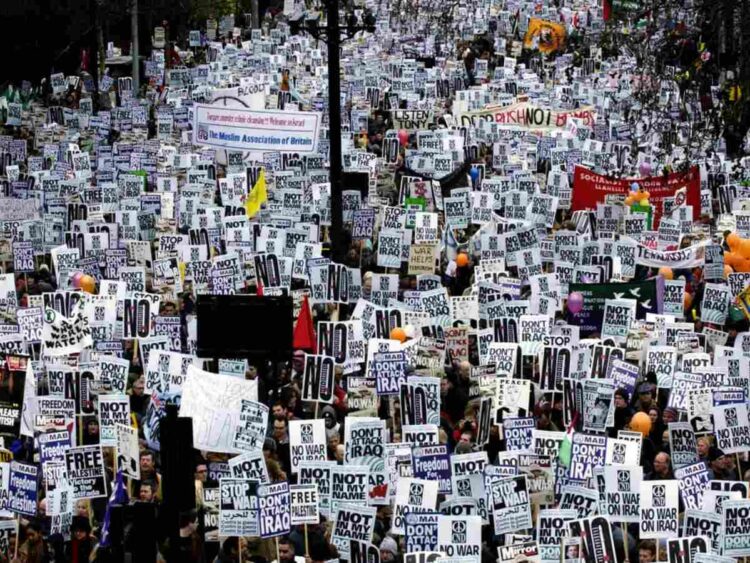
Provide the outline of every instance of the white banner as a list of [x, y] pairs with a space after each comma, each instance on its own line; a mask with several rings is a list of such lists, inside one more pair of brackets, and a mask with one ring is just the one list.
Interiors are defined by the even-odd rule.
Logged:
[[204, 105], [196, 105], [195, 109], [193, 130], [195, 144], [242, 151], [273, 151], [303, 153], [316, 153], [319, 135], [321, 117], [320, 113], [261, 110], [252, 110]]
[[635, 260], [636, 264], [645, 266], [658, 268], [663, 267], [685, 269], [703, 266], [705, 259], [705, 246], [711, 241], [705, 240], [684, 249], [673, 251], [662, 251], [649, 248], [627, 237], [623, 237], [624, 240], [636, 243], [636, 253]]

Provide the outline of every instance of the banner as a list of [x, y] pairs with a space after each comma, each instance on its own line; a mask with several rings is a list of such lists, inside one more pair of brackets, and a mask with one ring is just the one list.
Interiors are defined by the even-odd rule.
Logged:
[[269, 151], [290, 152], [307, 154], [316, 153], [321, 123], [321, 114], [312, 112], [302, 112], [263, 110], [252, 110], [206, 105], [195, 105], [194, 109], [193, 140], [194, 144], [241, 151]]
[[529, 102], [520, 102], [509, 106], [489, 106], [477, 111], [465, 112], [459, 115], [459, 122], [461, 126], [476, 126], [482, 121], [488, 121], [502, 127], [517, 128], [533, 130], [552, 130], [565, 128], [570, 118], [582, 119], [586, 126], [593, 126], [596, 116], [596, 110], [592, 105], [572, 110], [557, 110], [536, 106]]
[[495, 481], [490, 484], [489, 492], [494, 524], [494, 531], [496, 535], [532, 528], [531, 510], [528, 487], [526, 476], [518, 476], [512, 478]]
[[601, 496], [600, 510], [602, 514], [608, 516], [614, 521], [634, 523], [640, 521], [640, 486], [644, 469], [639, 465], [635, 466], [607, 466], [603, 467], [604, 487]]
[[33, 517], [37, 514], [37, 482], [38, 468], [34, 465], [15, 461], [11, 461], [10, 466], [9, 495], [10, 501], [8, 508], [15, 513]]
[[406, 514], [411, 513], [423, 512], [428, 510], [432, 511], [436, 508], [438, 493], [438, 486], [437, 482], [413, 478], [403, 477], [398, 480], [396, 490], [393, 514], [393, 524], [391, 529], [394, 534], [404, 535], [405, 531], [405, 523], [404, 518]]
[[666, 176], [659, 176], [629, 179], [611, 179], [581, 166], [576, 166], [575, 171], [571, 207], [573, 211], [588, 209], [596, 209], [598, 203], [604, 203], [607, 195], [617, 195], [626, 196], [629, 192], [633, 183], [637, 183], [641, 188], [649, 193], [649, 200], [654, 211], [653, 230], [658, 229], [661, 216], [664, 209], [664, 201], [673, 198], [678, 190], [685, 188], [687, 192], [686, 204], [692, 206], [693, 218], [696, 222], [700, 217], [701, 206], [700, 195], [700, 175], [699, 168], [695, 165], [688, 173], [673, 173]]
[[100, 438], [100, 443], [104, 446], [115, 446], [117, 442], [116, 425], [120, 424], [125, 425], [129, 425], [130, 421], [130, 406], [129, 397], [125, 395], [111, 395], [99, 395], [99, 402]]
[[641, 282], [590, 284], [569, 283], [569, 293], [580, 292], [583, 296], [583, 307], [581, 311], [574, 314], [568, 313], [567, 318], [569, 324], [580, 327], [580, 335], [583, 339], [595, 332], [600, 333], [602, 328], [605, 305], [608, 299], [624, 298], [637, 300], [636, 319], [645, 319], [647, 313], [659, 313], [662, 309], [661, 294], [658, 290], [656, 280], [652, 279]]
[[318, 487], [320, 502], [320, 512], [328, 518], [331, 513], [330, 509], [331, 493], [332, 471], [338, 462], [324, 460], [326, 461], [309, 461], [301, 462], [298, 468], [298, 479], [300, 484], [316, 484]]
[[138, 439], [138, 432], [136, 428], [120, 424], [115, 425], [116, 443], [116, 466], [118, 471], [122, 471], [123, 474], [133, 479], [140, 480], [140, 449]]
[[437, 481], [439, 487], [438, 491], [442, 494], [452, 494], [451, 479], [450, 456], [446, 445], [434, 445], [432, 446], [417, 447], [412, 449], [412, 463], [414, 476], [419, 479]]
[[302, 399], [306, 401], [320, 402], [329, 404], [333, 402], [334, 381], [334, 358], [330, 356], [307, 354], [305, 356], [303, 376]]
[[685, 507], [697, 510], [701, 509], [703, 505], [703, 494], [705, 489], [711, 478], [711, 474], [706, 463], [702, 461], [674, 470], [675, 478], [679, 480], [679, 493]]
[[575, 510], [563, 510], [543, 509], [538, 512], [536, 529], [537, 531], [537, 539], [540, 551], [540, 557], [543, 563], [559, 562], [561, 558], [560, 552], [562, 539], [568, 535], [568, 522], [577, 518], [577, 514]]

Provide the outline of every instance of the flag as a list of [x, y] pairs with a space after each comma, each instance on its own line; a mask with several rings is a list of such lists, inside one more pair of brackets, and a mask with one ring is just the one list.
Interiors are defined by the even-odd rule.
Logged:
[[267, 201], [268, 197], [266, 187], [265, 170], [261, 169], [260, 173], [256, 182], [246, 200], [244, 206], [248, 217], [251, 218], [255, 216], [261, 209], [261, 205]]
[[308, 299], [308, 295], [304, 295], [300, 313], [294, 328], [293, 341], [293, 348], [296, 349], [311, 351], [314, 355], [316, 352], [316, 338]]
[[450, 225], [446, 223], [443, 234], [442, 244], [448, 261], [455, 260], [458, 253], [459, 244]]
[[126, 505], [129, 501], [128, 492], [127, 492], [122, 471], [118, 470], [116, 477], [115, 485], [109, 498], [105, 513], [104, 519], [101, 532], [101, 540], [100, 544], [103, 548], [109, 546], [111, 518], [111, 510], [114, 505]]
[[564, 467], [568, 468], [570, 465], [572, 450], [572, 441], [574, 433], [574, 429], [578, 416], [576, 412], [567, 430], [565, 437], [561, 443], [558, 455], [559, 461]]

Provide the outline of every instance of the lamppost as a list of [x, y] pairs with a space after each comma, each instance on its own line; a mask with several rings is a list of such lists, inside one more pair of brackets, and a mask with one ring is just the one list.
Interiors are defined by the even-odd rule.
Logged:
[[343, 186], [342, 181], [343, 170], [342, 163], [341, 118], [340, 49], [343, 38], [348, 39], [362, 31], [375, 32], [375, 16], [367, 10], [363, 13], [361, 24], [352, 7], [346, 6], [346, 26], [341, 26], [339, 22], [339, 0], [323, 0], [327, 17], [326, 26], [321, 26], [317, 18], [303, 17], [289, 22], [291, 35], [306, 32], [316, 39], [322, 39], [327, 43], [328, 57], [329, 130], [330, 143], [331, 225], [330, 235], [331, 245], [331, 258], [333, 262], [343, 263], [346, 255], [344, 244], [342, 197]]

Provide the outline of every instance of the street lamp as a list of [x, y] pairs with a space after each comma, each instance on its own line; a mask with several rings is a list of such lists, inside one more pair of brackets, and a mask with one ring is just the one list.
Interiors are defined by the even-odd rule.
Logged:
[[342, 154], [341, 129], [340, 46], [343, 39], [349, 39], [361, 31], [375, 32], [375, 16], [368, 10], [364, 11], [361, 23], [352, 7], [347, 7], [346, 25], [342, 27], [339, 23], [339, 0], [324, 0], [324, 6], [327, 16], [326, 26], [321, 26], [318, 18], [305, 15], [289, 22], [290, 32], [293, 36], [304, 31], [316, 39], [321, 39], [326, 42], [328, 51], [329, 132], [330, 140], [331, 228], [330, 232], [331, 248], [331, 260], [343, 264], [347, 250], [344, 246], [342, 197]]

